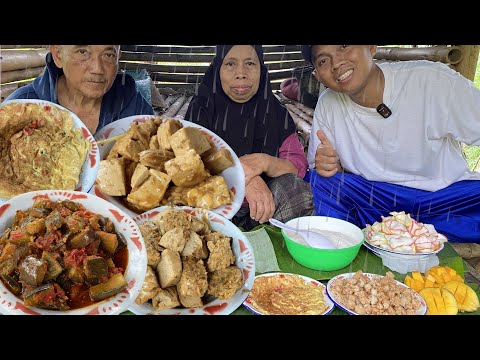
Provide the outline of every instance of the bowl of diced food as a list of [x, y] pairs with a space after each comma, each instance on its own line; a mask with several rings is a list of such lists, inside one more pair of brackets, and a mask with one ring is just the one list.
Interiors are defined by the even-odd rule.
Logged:
[[106, 199], [134, 217], [139, 214], [160, 206], [170, 205], [198, 207], [214, 211], [230, 220], [240, 208], [245, 196], [245, 175], [238, 157], [228, 144], [213, 132], [197, 124], [183, 120], [169, 119], [144, 115], [124, 118], [116, 121], [102, 128], [95, 136], [98, 142], [101, 160], [97, 178], [91, 193]]
[[54, 190], [45, 190], [25, 193], [12, 198], [0, 206], [0, 310], [1, 314], [90, 315], [113, 315], [125, 311], [138, 295], [146, 272], [146, 250], [140, 230], [131, 217], [113, 205], [91, 194], [76, 191]]
[[241, 305], [252, 288], [255, 275], [255, 263], [253, 249], [245, 235], [232, 222], [213, 211], [185, 206], [174, 207], [165, 206], [150, 210], [134, 218], [138, 223], [146, 244], [148, 261], [147, 273], [140, 292], [135, 302], [128, 309], [134, 313], [141, 315], [149, 314], [170, 315], [174, 314], [185, 315], [228, 315]]

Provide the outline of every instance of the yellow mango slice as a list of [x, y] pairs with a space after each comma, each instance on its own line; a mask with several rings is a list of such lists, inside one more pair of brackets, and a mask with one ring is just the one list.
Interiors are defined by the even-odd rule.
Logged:
[[456, 315], [458, 312], [458, 306], [454, 296], [448, 289], [432, 288], [424, 288], [419, 293], [425, 301], [427, 305], [427, 315]]
[[442, 286], [444, 288], [450, 291], [454, 296], [457, 301], [458, 307], [460, 312], [469, 312], [476, 311], [480, 306], [479, 298], [475, 292], [471, 287], [460, 281], [452, 280]]

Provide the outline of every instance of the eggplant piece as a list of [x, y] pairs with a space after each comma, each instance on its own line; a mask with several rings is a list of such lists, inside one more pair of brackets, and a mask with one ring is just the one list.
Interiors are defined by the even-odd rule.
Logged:
[[31, 208], [28, 213], [31, 216], [35, 218], [46, 218], [52, 211], [52, 209], [49, 209], [41, 207], [36, 207], [38, 208]]
[[0, 244], [4, 244], [8, 239], [10, 235], [11, 229], [12, 228], [7, 228], [0, 236]]
[[50, 214], [45, 220], [45, 224], [48, 232], [55, 230], [60, 229], [64, 223], [64, 218], [59, 214], [57, 210], [56, 210]]
[[71, 289], [74, 284], [75, 284], [65, 273], [60, 274], [55, 280], [56, 283], [63, 289], [67, 292], [71, 292]]
[[43, 251], [42, 256], [42, 260], [46, 262], [48, 267], [47, 268], [47, 272], [44, 278], [44, 281], [48, 281], [54, 279], [62, 273], [63, 269], [59, 262], [56, 259], [53, 255], [46, 251]]
[[1, 274], [0, 277], [4, 284], [9, 288], [12, 293], [18, 296], [21, 293], [22, 289], [22, 285], [13, 276]]
[[40, 285], [43, 281], [47, 271], [48, 266], [46, 262], [35, 257], [30, 255], [24, 259], [21, 263], [19, 267], [19, 280], [32, 286], [36, 286]]
[[74, 283], [81, 284], [84, 282], [84, 273], [83, 269], [79, 266], [76, 266], [69, 268], [66, 270], [66, 274], [70, 280], [74, 282]]
[[64, 227], [66, 227], [66, 233], [77, 233], [83, 230], [87, 224], [87, 223], [86, 219], [81, 217], [74, 214], [70, 216], [69, 216], [64, 219]]
[[96, 231], [97, 236], [101, 239], [101, 248], [108, 253], [112, 255], [114, 254], [117, 248], [119, 243], [116, 234], [112, 233], [108, 233], [103, 231]]
[[20, 223], [24, 218], [28, 217], [28, 213], [24, 211], [20, 210], [17, 210], [14, 217], [14, 221], [12, 226], [16, 226], [20, 224]]
[[82, 205], [78, 203], [68, 200], [64, 200], [60, 202], [61, 204], [61, 205], [74, 212], [78, 211], [82, 209]]
[[45, 219], [41, 218], [42, 219], [38, 219], [30, 218], [32, 219], [29, 223], [25, 224], [25, 230], [26, 230], [28, 234], [32, 235], [41, 234], [45, 233], [46, 229]]
[[90, 287], [89, 292], [90, 297], [93, 301], [97, 301], [102, 300], [117, 294], [127, 287], [127, 282], [124, 277], [122, 273], [116, 273], [105, 282], [94, 286]]
[[117, 250], [123, 249], [123, 248], [127, 247], [127, 241], [123, 235], [122, 233], [116, 232], [117, 238], [118, 239], [118, 243]]
[[96, 235], [94, 230], [89, 227], [83, 230], [83, 231], [76, 235], [67, 243], [67, 247], [69, 250], [72, 249], [79, 249], [85, 247], [95, 240], [96, 239]]
[[0, 263], [0, 275], [9, 275], [13, 274], [16, 268], [14, 262], [14, 258], [12, 257]]
[[53, 284], [46, 284], [41, 286], [31, 289], [25, 291], [23, 295], [24, 299], [24, 304], [27, 306], [35, 306], [39, 308], [47, 309], [52, 310], [69, 310], [69, 307], [65, 299], [57, 297], [56, 289]]
[[108, 276], [108, 266], [106, 261], [104, 258], [97, 256], [88, 256], [84, 262], [84, 271], [87, 278], [88, 279], [96, 278], [97, 279], [104, 276]]
[[99, 230], [110, 233], [113, 233], [115, 230], [114, 224], [113, 223], [109, 218], [101, 216], [97, 216], [99, 217], [92, 218], [90, 221], [92, 222], [92, 219], [96, 219], [97, 223], [98, 221]]
[[10, 232], [10, 236], [8, 241], [13, 244], [20, 245], [24, 245], [28, 243], [33, 240], [33, 236], [27, 233], [26, 229], [19, 229], [21, 228], [13, 230]]

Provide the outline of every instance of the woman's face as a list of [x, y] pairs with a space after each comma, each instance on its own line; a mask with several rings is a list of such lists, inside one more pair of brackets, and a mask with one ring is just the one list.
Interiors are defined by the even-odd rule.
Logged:
[[220, 78], [223, 90], [229, 98], [238, 103], [247, 103], [257, 92], [259, 87], [260, 77], [260, 62], [257, 54], [254, 48], [250, 45], [234, 45], [226, 55], [220, 69]]

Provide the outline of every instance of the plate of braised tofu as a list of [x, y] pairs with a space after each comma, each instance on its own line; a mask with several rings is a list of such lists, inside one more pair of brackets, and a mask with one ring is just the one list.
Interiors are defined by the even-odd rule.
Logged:
[[97, 177], [91, 193], [108, 200], [133, 217], [156, 207], [170, 205], [196, 207], [214, 211], [230, 220], [240, 208], [245, 196], [245, 175], [237, 155], [226, 142], [213, 132], [201, 126], [185, 120], [167, 119], [151, 115], [129, 117], [118, 120], [102, 128], [95, 136], [99, 146], [101, 160]]
[[147, 251], [147, 271], [139, 294], [129, 310], [138, 315], [154, 314], [165, 315], [227, 315], [239, 307], [247, 297], [253, 285], [255, 274], [255, 263], [253, 249], [247, 238], [233, 223], [213, 211], [185, 206], [175, 207], [165, 206], [150, 210], [134, 218], [140, 228]]

